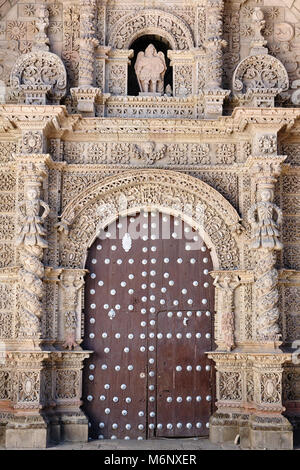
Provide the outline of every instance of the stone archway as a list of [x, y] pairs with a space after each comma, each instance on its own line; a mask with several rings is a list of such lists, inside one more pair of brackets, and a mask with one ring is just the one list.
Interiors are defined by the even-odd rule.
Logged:
[[237, 212], [223, 196], [207, 184], [193, 177], [169, 170], [136, 170], [126, 172], [97, 183], [83, 191], [67, 205], [61, 217], [60, 229], [66, 232], [68, 236], [62, 237], [60, 251], [61, 265], [67, 268], [84, 268], [88, 249], [98, 235], [100, 230], [107, 226], [119, 216], [137, 212], [143, 209], [151, 208], [180, 217], [197, 230], [207, 245], [211, 250], [214, 269], [238, 269], [240, 264], [239, 244], [240, 218]]
[[[209, 248], [213, 269], [226, 270], [240, 269], [240, 218], [237, 212], [223, 196], [207, 184], [193, 177], [170, 170], [136, 170], [127, 171], [94, 184], [83, 191], [67, 205], [62, 215], [59, 228], [66, 233], [60, 241], [61, 264], [70, 275], [78, 270], [83, 274], [89, 249], [94, 243], [101, 231], [120, 217], [154, 209], [158, 211], [181, 219], [197, 231], [205, 244]], [[82, 323], [81, 302], [77, 310], [79, 330]]]
[[149, 34], [156, 34], [165, 38], [170, 44], [173, 50], [186, 50], [194, 48], [194, 41], [190, 29], [183, 20], [174, 15], [158, 9], [146, 9], [136, 13], [131, 13], [122, 17], [115, 25], [111, 32], [108, 41], [109, 45], [116, 49], [129, 49], [130, 44], [139, 37]]

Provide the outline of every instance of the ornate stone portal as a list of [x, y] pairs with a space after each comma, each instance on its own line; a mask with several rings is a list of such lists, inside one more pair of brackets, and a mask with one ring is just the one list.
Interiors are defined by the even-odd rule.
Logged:
[[[156, 210], [183, 219], [200, 234], [211, 254], [215, 290], [214, 337], [216, 349], [207, 353], [216, 365], [216, 409], [207, 426], [212, 442], [234, 441], [239, 434], [241, 448], [292, 448], [293, 433], [299, 429], [300, 406], [299, 381], [300, 251], [299, 247], [300, 169], [300, 112], [297, 99], [298, 66], [293, 53], [299, 46], [300, 9], [297, 2], [282, 2], [282, 6], [252, 1], [196, 0], [192, 2], [140, 2], [78, 1], [62, 3], [49, 1], [41, 4], [16, 2], [9, 12], [2, 1], [0, 72], [2, 82], [0, 114], [0, 442], [7, 447], [45, 447], [49, 441], [84, 441], [88, 439], [88, 419], [82, 411], [82, 367], [92, 352], [82, 349], [84, 333], [84, 295], [87, 251], [103, 230], [121, 216], [144, 210]], [[161, 39], [168, 45], [169, 67], [157, 47], [140, 51], [131, 49], [138, 38], [148, 36], [149, 43]], [[141, 94], [128, 96], [129, 63], [136, 52], [136, 70], [141, 86]], [[172, 91], [163, 89], [163, 77], [172, 73]]]

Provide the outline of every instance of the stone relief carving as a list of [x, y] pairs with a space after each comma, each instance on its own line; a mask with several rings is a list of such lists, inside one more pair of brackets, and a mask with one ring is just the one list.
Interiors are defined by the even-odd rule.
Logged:
[[154, 163], [158, 161], [163, 158], [164, 158], [166, 149], [166, 145], [162, 145], [158, 146], [153, 142], [148, 142], [144, 144], [140, 144], [139, 146], [135, 146], [137, 158], [142, 160], [148, 164], [152, 165]]
[[21, 95], [25, 95], [25, 104], [46, 104], [46, 96], [53, 104], [59, 104], [61, 98], [65, 95], [67, 83], [65, 67], [61, 59], [55, 54], [49, 52], [49, 40], [46, 34], [46, 30], [49, 24], [49, 11], [45, 5], [40, 5], [37, 9], [38, 19], [36, 23], [37, 31], [35, 38], [35, 44], [32, 51], [20, 56], [12, 68], [10, 81], [12, 89]]
[[231, 273], [216, 272], [211, 274], [214, 278], [214, 285], [217, 289], [217, 293], [218, 297], [217, 302], [217, 315], [221, 318], [217, 319], [219, 324], [217, 341], [220, 349], [224, 346], [226, 351], [231, 351], [235, 346], [235, 339], [234, 335], [235, 329], [234, 300], [234, 290], [240, 285], [240, 280], [238, 276]]
[[[179, 197], [181, 207], [185, 206], [189, 193], [193, 193], [192, 199], [196, 203], [191, 216], [198, 220], [202, 217], [200, 212], [197, 216], [197, 208], [200, 204], [207, 212], [204, 229], [217, 248], [220, 265], [229, 268], [236, 265], [238, 257], [238, 249], [231, 231], [235, 232], [239, 225], [239, 217], [233, 208], [226, 202], [227, 209], [219, 215], [220, 206], [224, 206], [224, 199], [211, 188], [200, 181], [192, 178], [188, 190], [185, 182], [182, 190], [179, 175], [168, 170], [162, 174], [159, 170], [144, 171], [138, 172], [129, 172], [117, 178], [111, 178], [104, 184], [92, 186], [85, 195], [81, 194], [74, 199], [65, 209], [61, 218], [61, 225], [69, 232], [69, 236], [62, 240], [62, 261], [66, 267], [80, 267], [84, 256], [84, 248], [95, 235], [101, 224], [105, 224], [105, 214], [95, 220], [95, 214], [99, 205], [105, 205], [115, 207], [114, 213], [118, 212], [116, 205], [118, 198], [117, 194], [122, 191], [128, 199], [130, 208], [131, 200], [135, 202], [135, 206], [147, 204], [163, 207], [168, 199], [168, 204], [177, 211], [177, 202]], [[94, 207], [89, 205], [90, 198], [89, 191], [97, 191], [97, 196], [93, 203]], [[76, 214], [80, 207], [84, 207], [87, 203], [87, 209], [77, 219]], [[224, 253], [225, 246], [230, 246], [230, 255]], [[157, 185], [163, 185], [165, 189], [161, 193]], [[205, 194], [210, 194], [205, 201], [201, 199]], [[106, 193], [111, 184], [114, 191]], [[128, 186], [129, 181], [134, 181], [134, 187]], [[220, 196], [223, 203], [216, 203]], [[120, 177], [120, 183], [115, 183]], [[109, 213], [112, 218], [111, 208]]]
[[78, 295], [79, 291], [84, 284], [83, 276], [81, 272], [72, 271], [68, 272], [65, 271], [62, 276], [62, 283], [64, 302], [63, 300], [64, 316], [64, 341], [63, 347], [70, 350], [78, 347], [78, 340], [77, 327], [80, 326], [79, 319], [77, 314], [78, 304]]
[[161, 36], [167, 38], [173, 50], [184, 50], [193, 47], [194, 43], [192, 35], [190, 30], [183, 20], [173, 14], [168, 13], [162, 10], [146, 9], [141, 11], [128, 14], [122, 17], [116, 22], [109, 35], [108, 40], [109, 45], [117, 49], [129, 49], [130, 44], [144, 31], [150, 28], [153, 32], [160, 33]]

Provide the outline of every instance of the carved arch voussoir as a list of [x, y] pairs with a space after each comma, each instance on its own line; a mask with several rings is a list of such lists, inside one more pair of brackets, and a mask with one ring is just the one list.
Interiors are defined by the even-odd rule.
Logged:
[[129, 49], [134, 40], [143, 35], [150, 34], [158, 34], [168, 40], [173, 50], [187, 50], [194, 47], [194, 42], [192, 33], [189, 27], [184, 21], [173, 14], [157, 9], [144, 9], [144, 10], [126, 15], [117, 21], [110, 34], [108, 40], [109, 45], [116, 49]]
[[137, 212], [143, 209], [154, 209], [180, 217], [197, 230], [211, 250], [215, 269], [234, 269], [239, 268], [239, 247], [237, 230], [239, 226], [240, 217], [236, 211], [223, 196], [207, 184], [196, 178], [169, 170], [136, 170], [126, 172], [95, 184], [83, 191], [67, 205], [61, 217], [61, 227], [67, 228], [68, 234], [62, 235], [60, 243], [61, 263], [64, 267], [77, 268], [84, 268], [88, 249], [101, 231], [120, 216]]

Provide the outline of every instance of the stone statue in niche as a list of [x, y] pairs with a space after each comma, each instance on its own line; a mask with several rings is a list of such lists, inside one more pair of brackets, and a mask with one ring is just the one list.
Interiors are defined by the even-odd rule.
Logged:
[[[250, 244], [250, 248], [255, 249], [261, 248], [275, 250], [282, 250], [282, 244], [279, 240], [280, 232], [279, 234], [278, 226], [282, 220], [282, 211], [272, 202], [273, 198], [273, 190], [271, 189], [265, 188], [259, 191], [259, 197], [260, 201], [253, 205], [248, 212], [248, 219], [252, 227], [252, 239]], [[277, 214], [277, 220], [273, 220], [274, 212]]]
[[156, 94], [162, 95], [164, 90], [164, 77], [166, 70], [166, 65], [165, 58], [163, 52], [157, 52], [153, 44], [150, 44], [145, 50], [145, 52], [141, 51], [138, 53], [135, 65], [135, 70], [137, 78], [141, 92], [140, 94], [147, 94], [151, 95]]

